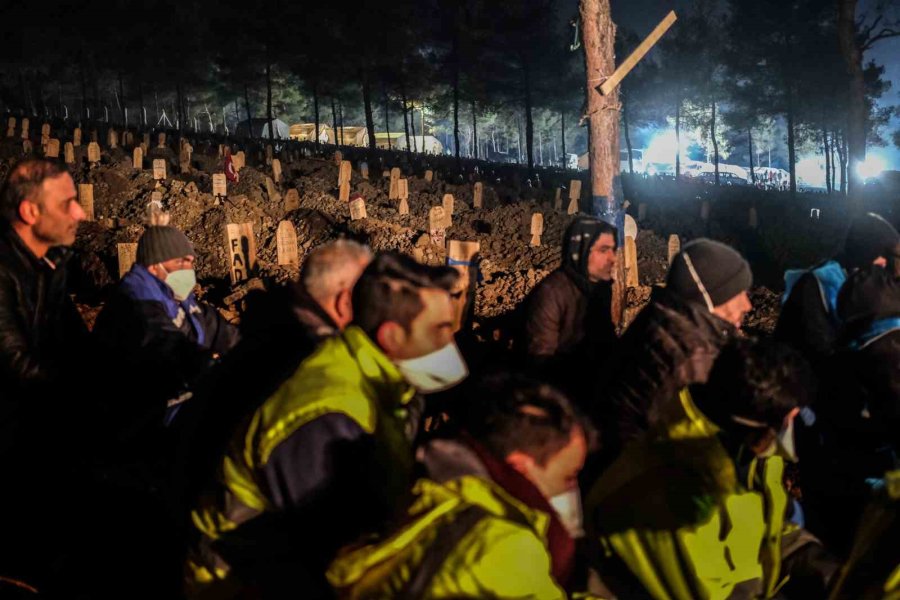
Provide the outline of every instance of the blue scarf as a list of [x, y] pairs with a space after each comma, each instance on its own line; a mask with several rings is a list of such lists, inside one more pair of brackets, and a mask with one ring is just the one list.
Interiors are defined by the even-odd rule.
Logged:
[[794, 287], [801, 277], [808, 273], [812, 273], [818, 284], [826, 311], [835, 325], [840, 322], [837, 311], [837, 300], [839, 292], [847, 278], [846, 274], [838, 262], [831, 260], [814, 269], [796, 269], [788, 270], [785, 274], [785, 292], [782, 298], [782, 306], [786, 303]]
[[180, 311], [187, 316], [197, 337], [197, 345], [203, 347], [205, 342], [205, 333], [198, 315], [202, 312], [192, 292], [185, 300], [180, 302], [175, 299], [172, 289], [164, 282], [155, 277], [142, 265], [135, 263], [127, 274], [122, 278], [121, 287], [123, 292], [135, 301], [147, 301], [160, 303], [164, 308], [168, 317], [175, 323]]
[[861, 350], [878, 339], [893, 331], [900, 330], [900, 317], [890, 317], [873, 321], [869, 327], [861, 334], [852, 341], [848, 345], [851, 350]]

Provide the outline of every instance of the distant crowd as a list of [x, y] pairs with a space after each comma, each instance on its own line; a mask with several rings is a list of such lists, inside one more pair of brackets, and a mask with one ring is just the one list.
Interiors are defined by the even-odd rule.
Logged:
[[377, 252], [346, 238], [310, 249], [297, 281], [247, 295], [238, 328], [196, 295], [195, 248], [184, 233], [169, 225], [146, 225], [132, 267], [109, 293], [90, 332], [72, 300], [66, 265], [83, 216], [72, 177], [61, 162], [28, 158], [10, 167], [0, 190], [0, 455], [5, 473], [0, 548], [0, 597], [204, 599], [338, 598], [733, 599], [879, 599], [900, 598], [900, 234], [881, 216], [866, 212], [851, 219], [841, 252], [823, 262], [786, 273], [781, 314], [771, 340], [743, 333], [754, 276], [746, 259], [730, 246], [705, 238], [690, 240], [672, 260], [665, 282], [620, 336], [612, 323], [612, 281], [622, 232], [605, 220], [576, 214], [562, 237], [562, 264], [531, 290], [510, 348], [477, 338], [471, 321], [480, 259], [441, 267], [425, 266], [398, 252]]

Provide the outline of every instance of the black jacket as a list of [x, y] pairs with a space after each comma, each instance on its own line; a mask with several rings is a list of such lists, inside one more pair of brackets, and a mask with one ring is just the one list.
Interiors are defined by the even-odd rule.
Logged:
[[826, 308], [819, 285], [813, 273], [805, 273], [797, 282], [783, 306], [774, 333], [775, 339], [787, 343], [803, 354], [805, 358], [817, 367], [835, 351], [838, 335], [838, 329]]
[[620, 340], [611, 374], [599, 395], [599, 402], [592, 410], [604, 434], [603, 439], [604, 452], [610, 457], [614, 456], [623, 444], [649, 428], [659, 414], [672, 403], [680, 389], [693, 384], [705, 383], [714, 362], [723, 346], [736, 335], [736, 330], [732, 325], [710, 313], [703, 305], [682, 300], [658, 286], [653, 291], [650, 303], [642, 310]]
[[0, 457], [31, 436], [34, 427], [45, 430], [47, 420], [60, 415], [52, 409], [62, 401], [55, 391], [74, 384], [71, 378], [77, 373], [80, 360], [87, 357], [87, 329], [66, 290], [66, 262], [70, 255], [68, 250], [54, 247], [44, 259], [37, 258], [11, 228], [5, 226], [0, 233], [0, 449]]

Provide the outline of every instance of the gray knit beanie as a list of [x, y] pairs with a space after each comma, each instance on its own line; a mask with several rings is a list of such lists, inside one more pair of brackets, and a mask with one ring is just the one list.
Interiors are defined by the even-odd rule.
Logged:
[[141, 265], [148, 266], [189, 255], [195, 255], [193, 246], [184, 233], [172, 226], [148, 226], [139, 240], [136, 255], [136, 262]]
[[687, 243], [678, 255], [674, 258], [668, 274], [666, 287], [680, 297], [684, 299], [698, 302], [710, 308], [721, 305], [744, 291], [748, 290], [752, 284], [752, 274], [749, 265], [737, 251], [727, 245], [708, 239], [700, 238]]

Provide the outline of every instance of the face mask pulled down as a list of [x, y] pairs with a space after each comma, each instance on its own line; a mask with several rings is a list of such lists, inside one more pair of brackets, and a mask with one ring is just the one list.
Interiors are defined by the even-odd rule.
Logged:
[[462, 381], [468, 374], [468, 369], [456, 344], [452, 342], [442, 348], [426, 355], [414, 359], [398, 360], [394, 363], [407, 381], [423, 393], [433, 393], [442, 391], [450, 388]]

